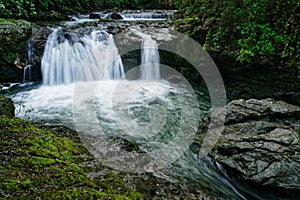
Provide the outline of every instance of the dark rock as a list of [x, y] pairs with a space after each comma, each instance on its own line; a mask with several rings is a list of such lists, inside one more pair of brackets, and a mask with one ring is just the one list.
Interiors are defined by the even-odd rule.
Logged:
[[21, 68], [26, 67], [26, 62], [22, 56], [26, 50], [26, 43], [30, 36], [32, 32], [32, 24], [26, 21], [22, 20], [0, 20], [0, 44], [1, 42], [0, 50], [1, 54], [0, 59], [0, 78], [1, 76], [0, 82], [14, 82], [22, 80], [22, 72]]
[[117, 13], [112, 13], [110, 16], [111, 19], [117, 19], [115, 20], [123, 19], [123, 16], [121, 14]]
[[101, 19], [101, 14], [97, 13], [91, 13], [89, 16], [90, 19]]
[[68, 38], [68, 41], [72, 44], [73, 44], [80, 41], [78, 34], [71, 32], [67, 32], [67, 34], [66, 32], [64, 36], [67, 40]]
[[27, 59], [29, 64], [32, 65], [31, 70], [31, 79], [28, 81], [40, 81], [42, 78], [41, 73], [41, 69], [40, 64], [41, 66], [41, 60], [43, 56], [44, 50], [48, 36], [52, 31], [51, 29], [46, 27], [36, 25], [32, 25], [32, 34], [28, 41], [31, 45], [32, 51], [31, 59], [27, 58], [28, 56], [27, 52], [26, 51], [25, 56]]
[[13, 103], [12, 100], [3, 96], [0, 96], [0, 117], [14, 117], [15, 115], [14, 110], [15, 112], [15, 108]]
[[292, 99], [293, 103], [298, 106], [300, 106], [300, 92], [298, 93], [293, 94]]
[[[210, 154], [220, 163], [236, 178], [241, 181], [248, 181], [263, 186], [285, 190], [296, 190], [300, 193], [300, 151], [299, 136], [297, 132], [300, 128], [300, 107], [295, 106], [281, 101], [277, 101], [270, 99], [257, 100], [255, 99], [245, 100], [241, 99], [232, 101], [226, 106], [227, 114], [225, 125], [218, 142]], [[200, 123], [199, 133], [206, 132], [209, 121], [209, 116]], [[201, 133], [197, 141], [202, 142], [203, 135]]]

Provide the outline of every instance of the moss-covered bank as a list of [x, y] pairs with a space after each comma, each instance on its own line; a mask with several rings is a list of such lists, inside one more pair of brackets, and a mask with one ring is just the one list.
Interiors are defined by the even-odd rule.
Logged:
[[78, 137], [75, 133], [69, 134], [63, 134], [58, 131], [53, 131], [48, 128], [40, 128], [32, 125], [18, 118], [13, 117], [7, 113], [11, 113], [11, 102], [1, 96], [0, 107], [0, 153], [1, 157], [0, 176], [0, 198], [19, 199], [35, 199], [39, 198], [44, 199], [142, 199], [143, 195], [125, 186], [123, 180], [113, 173], [109, 173], [101, 180], [94, 179], [93, 181], [87, 178], [87, 173], [91, 170], [87, 167], [82, 167], [79, 165], [85, 161], [93, 160], [93, 158], [81, 143]]

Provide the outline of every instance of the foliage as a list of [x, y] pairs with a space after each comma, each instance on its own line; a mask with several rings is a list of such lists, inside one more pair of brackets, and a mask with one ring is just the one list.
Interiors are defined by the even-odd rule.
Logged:
[[58, 11], [80, 11], [87, 10], [108, 9], [112, 8], [125, 9], [159, 9], [167, 7], [169, 4], [169, 0], [154, 0], [150, 1], [144, 0], [109, 0], [105, 1], [89, 0], [36, 0], [0, 0], [0, 17], [23, 18], [32, 18], [36, 17], [39, 13], [53, 10]]
[[[230, 0], [226, 1], [210, 0], [176, 0], [175, 4], [179, 9], [182, 18], [196, 18], [200, 19], [198, 25], [200, 27], [207, 30], [207, 35], [205, 43], [205, 48], [214, 51], [218, 50], [220, 51], [225, 50], [229, 52], [233, 52], [236, 56], [236, 59], [242, 62], [251, 62], [258, 58], [273, 59], [282, 55], [284, 48], [290, 39], [290, 34], [287, 33], [289, 19], [295, 11], [295, 8], [299, 2], [298, 0], [285, 1], [273, 0]], [[299, 38], [294, 38], [298, 41], [299, 41]]]
[[31, 0], [0, 0], [0, 16], [13, 16], [17, 18], [23, 17], [27, 18], [36, 16], [36, 10], [34, 2]]
[[287, 57], [288, 58], [287, 65], [290, 66], [294, 65], [298, 66], [298, 77], [300, 77], [300, 40], [299, 42], [300, 34], [300, 2], [299, 2], [295, 9], [294, 13], [291, 16], [288, 21], [288, 25], [286, 33], [287, 34], [291, 35], [290, 36], [289, 40], [285, 47], [283, 54], [283, 56]]

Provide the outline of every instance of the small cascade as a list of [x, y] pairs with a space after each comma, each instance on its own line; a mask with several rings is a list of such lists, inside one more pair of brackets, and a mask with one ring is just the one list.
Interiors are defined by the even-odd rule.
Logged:
[[123, 18], [126, 19], [157, 19], [155, 20], [160, 19], [166, 19], [166, 18], [171, 16], [170, 14], [162, 13], [136, 13], [132, 14], [122, 14]]
[[28, 64], [30, 65], [26, 65], [24, 69], [23, 76], [23, 83], [27, 82], [32, 81], [32, 70], [31, 69], [32, 65]]
[[103, 31], [92, 31], [90, 35], [85, 35], [83, 34], [80, 36], [75, 33], [65, 33], [59, 28], [53, 31], [49, 36], [46, 45], [44, 55], [42, 59], [42, 68], [43, 84], [48, 85], [70, 84], [77, 81], [111, 80], [124, 78], [124, 69], [122, 61], [117, 48], [114, 43], [113, 36]]
[[159, 55], [158, 46], [155, 40], [151, 39], [151, 37], [147, 37], [147, 38], [143, 40], [142, 45], [142, 50], [141, 69], [141, 79], [144, 80], [158, 80], [161, 78], [160, 75], [160, 59]]
[[34, 80], [33, 79], [32, 74], [33, 76], [32, 69], [32, 65], [34, 53], [34, 47], [33, 42], [32, 40], [28, 40], [27, 43], [27, 60], [28, 62], [24, 69], [23, 74], [23, 83], [30, 81]]
[[27, 43], [27, 51], [28, 63], [31, 64], [32, 64], [34, 53], [34, 45], [32, 40], [28, 40]]
[[160, 72], [160, 59], [157, 42], [156, 41], [152, 39], [151, 35], [146, 34], [139, 31], [135, 29], [131, 29], [132, 32], [139, 37], [143, 39], [141, 47], [141, 64], [140, 68], [141, 70], [141, 74], [140, 79], [143, 80], [149, 81], [154, 80], [159, 80], [161, 79]]

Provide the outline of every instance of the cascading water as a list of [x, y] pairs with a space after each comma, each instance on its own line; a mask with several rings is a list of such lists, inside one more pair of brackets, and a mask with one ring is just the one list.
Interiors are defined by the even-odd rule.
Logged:
[[120, 79], [124, 76], [124, 69], [121, 58], [114, 43], [113, 36], [103, 31], [92, 31], [90, 35], [84, 35], [80, 37], [76, 34], [68, 33], [64, 34], [60, 28], [53, 31], [49, 36], [46, 45], [44, 54], [42, 60], [42, 68], [43, 84], [48, 85], [70, 84], [76, 81], [86, 81]]
[[168, 17], [172, 16], [172, 14], [156, 13], [140, 13], [138, 14], [122, 14], [122, 15], [125, 20], [132, 19], [138, 20], [136, 19], [143, 20], [152, 19], [152, 20], [156, 19], [154, 20], [163, 20], [167, 18]]
[[28, 64], [30, 65], [26, 65], [23, 72], [23, 83], [27, 82], [32, 80], [32, 70], [31, 69], [32, 65]]
[[33, 60], [34, 51], [34, 47], [33, 42], [32, 40], [28, 40], [27, 45], [27, 51], [28, 63], [31, 64]]
[[161, 79], [160, 72], [160, 59], [157, 42], [150, 37], [152, 36], [141, 32], [134, 29], [131, 29], [132, 32], [143, 39], [141, 47], [141, 75], [139, 79], [148, 81], [159, 80]]
[[144, 80], [159, 80], [160, 78], [160, 59], [159, 55], [158, 48], [156, 41], [155, 41], [150, 37], [145, 39], [144, 38], [142, 45], [142, 51], [141, 70], [141, 79]]
[[33, 41], [32, 40], [28, 40], [27, 43], [27, 60], [28, 62], [24, 69], [23, 74], [23, 83], [27, 82], [28, 81], [32, 81], [33, 77], [32, 79], [32, 63], [33, 59], [34, 51]]

